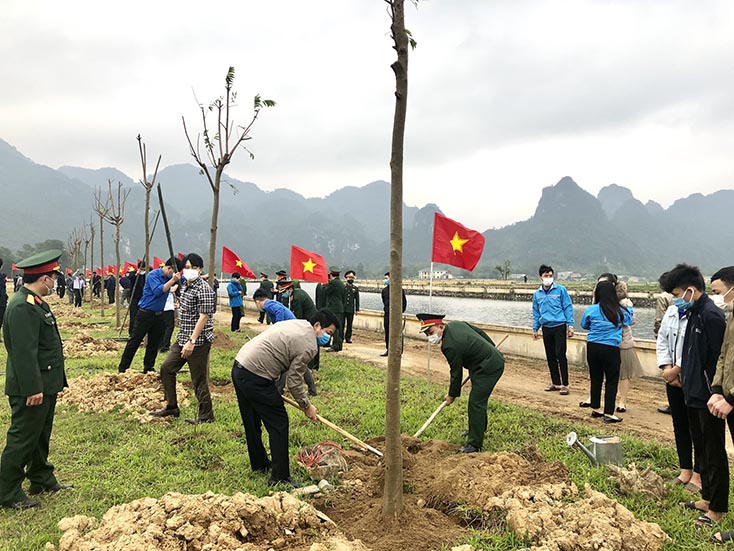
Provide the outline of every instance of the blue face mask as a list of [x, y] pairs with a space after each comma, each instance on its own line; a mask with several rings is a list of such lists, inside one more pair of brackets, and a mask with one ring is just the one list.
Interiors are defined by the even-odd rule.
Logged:
[[678, 309], [682, 311], [686, 311], [690, 309], [694, 304], [693, 300], [689, 301], [685, 300], [685, 296], [688, 291], [688, 288], [681, 297], [673, 298], [673, 303]]
[[384, 279], [383, 282], [384, 285], [389, 285], [389, 279]]
[[290, 296], [290, 292], [286, 291], [282, 293], [282, 297], [284, 298], [288, 298]]
[[327, 333], [322, 333], [322, 335], [316, 338], [319, 345], [325, 345], [329, 343], [330, 339], [330, 335], [326, 334]]

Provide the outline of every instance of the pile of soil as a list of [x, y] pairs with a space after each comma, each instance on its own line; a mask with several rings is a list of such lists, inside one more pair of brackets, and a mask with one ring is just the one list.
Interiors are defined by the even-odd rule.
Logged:
[[[59, 402], [77, 406], [80, 411], [89, 411], [106, 412], [118, 408], [129, 412], [130, 416], [141, 422], [162, 421], [166, 420], [148, 416], [149, 411], [161, 409], [164, 401], [162, 385], [157, 373], [141, 373], [127, 372], [125, 373], [104, 373], [88, 378], [79, 377], [69, 380], [69, 387], [59, 394]], [[180, 407], [186, 407], [190, 404], [187, 392], [182, 384], [177, 382], [176, 386]]]
[[72, 338], [66, 339], [63, 343], [65, 357], [80, 357], [117, 355], [122, 348], [124, 343], [106, 339], [97, 339], [85, 333], [77, 333]]
[[[404, 497], [405, 508], [398, 530], [391, 530], [381, 514], [384, 467], [375, 457], [346, 451], [351, 467], [338, 491], [316, 500], [316, 505], [338, 524], [350, 538], [360, 538], [374, 551], [394, 549], [440, 549], [467, 538], [469, 527], [501, 531], [509, 529], [531, 542], [530, 549], [540, 551], [634, 551], [661, 550], [667, 537], [658, 525], [637, 520], [629, 510], [606, 496], [586, 487], [583, 496], [568, 477], [566, 467], [559, 462], [547, 463], [535, 448], [524, 450], [521, 455], [510, 453], [457, 454], [455, 445], [439, 441], [422, 441], [403, 435]], [[376, 440], [369, 443], [378, 448], [385, 444]]]
[[65, 321], [84, 318], [88, 318], [92, 315], [83, 309], [74, 307], [73, 305], [69, 305], [67, 301], [59, 299], [54, 301], [54, 297], [48, 297], [45, 299], [49, 302], [54, 315], [58, 319], [64, 319]]
[[620, 491], [623, 495], [628, 495], [639, 494], [655, 500], [661, 503], [665, 495], [665, 485], [663, 479], [649, 467], [640, 472], [634, 463], [627, 469], [613, 465], [606, 465], [611, 473], [609, 477], [619, 485]]
[[57, 547], [51, 544], [46, 545], [47, 550], [70, 551], [136, 551], [144, 549], [171, 551], [184, 549], [192, 551], [253, 551], [272, 548], [284, 551], [328, 551], [336, 549], [343, 551], [369, 551], [360, 541], [350, 542], [344, 539], [330, 519], [309, 505], [284, 492], [262, 498], [240, 493], [228, 497], [210, 492], [200, 495], [166, 494], [159, 499], [145, 498], [110, 508], [103, 516], [99, 526], [95, 517], [79, 516], [62, 519], [58, 527], [64, 532]]

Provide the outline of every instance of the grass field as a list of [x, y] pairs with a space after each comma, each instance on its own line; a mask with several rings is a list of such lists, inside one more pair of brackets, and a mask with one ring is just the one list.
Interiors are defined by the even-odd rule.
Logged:
[[[196, 494], [210, 491], [226, 494], [242, 491], [262, 496], [268, 493], [267, 476], [253, 473], [249, 468], [242, 426], [234, 394], [227, 392], [214, 399], [216, 423], [195, 427], [184, 423], [183, 418], [195, 416], [195, 401], [171, 424], [141, 424], [116, 411], [109, 413], [81, 413], [71, 406], [58, 407], [50, 457], [61, 483], [74, 483], [75, 489], [43, 498], [41, 508], [22, 512], [0, 510], [0, 551], [42, 550], [46, 542], [58, 543], [60, 533], [56, 525], [61, 518], [78, 514], [100, 517], [109, 507], [146, 496], [157, 497], [170, 491]], [[490, 401], [490, 420], [486, 443], [486, 451], [518, 451], [530, 444], [536, 444], [547, 461], [561, 460], [569, 469], [571, 478], [580, 488], [586, 483], [625, 504], [639, 518], [658, 523], [673, 538], [666, 550], [715, 549], [706, 541], [712, 530], [693, 528], [694, 515], [678, 505], [691, 496], [678, 488], [670, 491], [663, 504], [641, 497], [620, 496], [605, 468], [592, 468], [584, 455], [565, 446], [565, 434], [574, 429], [584, 443], [593, 433], [591, 426], [574, 425], [519, 407]], [[313, 401], [323, 416], [363, 439], [384, 435], [384, 371], [351, 360], [325, 355], [318, 382], [320, 394]], [[444, 396], [445, 388], [434, 385], [429, 388], [424, 380], [405, 377], [402, 387], [402, 432], [414, 433]], [[668, 480], [677, 474], [675, 452], [670, 448], [628, 437], [624, 441], [626, 461], [642, 468], [650, 466]], [[290, 409], [292, 458], [300, 447], [327, 439], [341, 442], [340, 436], [323, 426], [309, 421], [299, 412]], [[424, 437], [444, 439], [460, 445], [466, 421], [465, 397], [439, 416]], [[214, 386], [227, 385], [235, 352], [245, 341], [245, 334], [226, 335], [231, 339], [229, 347], [212, 349], [211, 378]], [[67, 359], [67, 373], [70, 378], [116, 371], [118, 356]], [[518, 537], [508, 533], [475, 532], [468, 542], [483, 550], [507, 550], [520, 548]], [[3, 446], [10, 418], [6, 400], [0, 406], [0, 442]], [[94, 336], [113, 336], [106, 319], [91, 317], [83, 321], [100, 324]], [[306, 474], [292, 461], [294, 476], [304, 479]], [[139, 353], [131, 369], [140, 370], [143, 362]], [[0, 350], [0, 371], [5, 367], [5, 347]], [[723, 522], [724, 529], [734, 528], [730, 515]], [[188, 381], [188, 374], [181, 374], [179, 380]]]

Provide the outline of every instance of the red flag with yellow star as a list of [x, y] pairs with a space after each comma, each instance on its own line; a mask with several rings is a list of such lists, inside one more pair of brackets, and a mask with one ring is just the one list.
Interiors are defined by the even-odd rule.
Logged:
[[472, 271], [478, 263], [482, 254], [486, 238], [479, 232], [467, 228], [461, 224], [436, 212], [434, 218], [433, 246], [432, 251], [432, 261], [450, 265]]
[[247, 279], [257, 279], [256, 275], [251, 270], [235, 253], [226, 247], [222, 247], [222, 272], [231, 273], [237, 272], [243, 277]]
[[291, 246], [291, 252], [290, 275], [292, 279], [297, 279], [303, 281], [326, 283], [328, 282], [328, 269], [323, 257], [317, 254], [295, 246]]

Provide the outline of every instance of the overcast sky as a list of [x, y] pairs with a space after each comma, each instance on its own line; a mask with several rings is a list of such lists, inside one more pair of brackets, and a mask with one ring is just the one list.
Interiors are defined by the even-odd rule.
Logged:
[[[613, 182], [630, 188], [638, 199], [669, 205], [676, 198], [734, 187], [734, 61], [734, 2], [699, 0], [554, 0], [423, 0], [417, 9], [407, 5], [407, 26], [419, 44], [410, 56], [404, 199], [409, 205], [439, 204], [445, 214], [481, 231], [531, 217], [543, 188], [568, 175], [591, 194]], [[284, 186], [307, 196], [324, 196], [339, 188], [388, 178], [395, 82], [388, 16], [383, 0], [305, 1], [201, 0], [105, 2], [85, 0], [4, 0], [0, 26], [0, 46], [3, 54], [0, 90], [0, 136], [38, 163], [56, 168], [65, 164], [95, 168], [114, 165], [136, 179], [141, 177], [135, 135], [142, 133], [151, 157], [163, 154], [162, 165], [191, 162], [181, 123], [182, 114], [192, 129], [200, 128], [195, 97], [207, 103], [222, 93], [227, 67], [235, 66], [239, 104], [233, 118], [243, 124], [251, 118], [251, 98], [256, 92], [279, 103], [261, 114], [249, 142], [255, 161], [241, 151], [226, 172], [268, 190]]]

